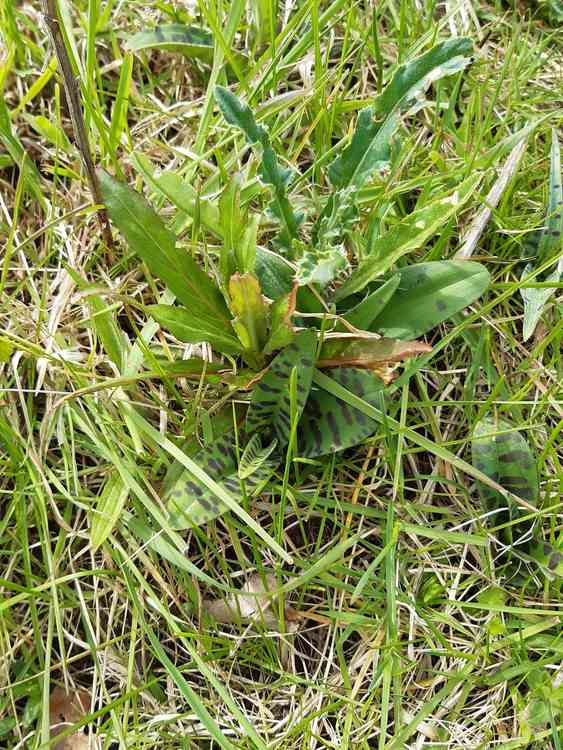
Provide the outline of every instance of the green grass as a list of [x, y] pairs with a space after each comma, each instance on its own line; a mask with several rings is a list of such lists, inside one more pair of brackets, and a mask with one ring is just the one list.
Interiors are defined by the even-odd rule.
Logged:
[[[266, 193], [256, 180], [257, 160], [215, 107], [213, 87], [225, 84], [249, 101], [276, 148], [298, 172], [290, 197], [294, 209], [315, 213], [329, 189], [323, 171], [349, 136], [356, 115], [388, 81], [394, 66], [455, 33], [473, 37], [475, 61], [463, 74], [440, 80], [428, 93], [431, 104], [405, 120], [391, 174], [361, 189], [362, 220], [394, 221], [410, 212], [418, 195], [438, 192], [481, 169], [485, 179], [461, 212], [408, 261], [452, 258], [524, 128], [528, 145], [473, 253], [492, 274], [487, 296], [425, 338], [434, 350], [400, 368], [388, 394], [377, 432], [357, 449], [314, 461], [299, 458], [299, 446], [257, 499], [240, 498], [240, 507], [203, 527], [180, 533], [170, 528], [162, 500], [164, 482], [214, 435], [212, 417], [235, 414], [250, 396], [236, 377], [205, 379], [187, 365], [179, 375], [172, 362], [212, 357], [208, 346], [185, 346], [145, 317], [142, 305], [171, 302], [170, 294], [114, 233], [114, 248], [104, 245], [75, 142], [60, 79], [36, 6], [5, 0], [0, 18], [0, 309], [0, 748], [49, 747], [49, 697], [55, 687], [87, 689], [92, 705], [72, 721], [96, 733], [100, 748], [436, 749], [525, 748], [560, 750], [563, 740], [561, 581], [548, 581], [530, 564], [515, 579], [499, 550], [468, 471], [474, 423], [491, 410], [520, 428], [537, 457], [542, 487], [535, 526], [546, 541], [555, 541], [562, 528], [563, 395], [561, 285], [550, 299], [535, 335], [522, 343], [522, 246], [531, 231], [542, 224], [547, 199], [551, 129], [562, 130], [563, 36], [552, 18], [540, 14], [536, 4], [468, 1], [461, 4], [386, 0], [380, 3], [316, 0], [286, 4], [263, 0], [184, 4], [60, 2], [63, 33], [81, 86], [86, 128], [95, 161], [145, 194], [191, 250], [206, 258], [211, 240], [201, 223], [179, 214], [137, 167], [136, 156], [186, 177], [202, 195], [216, 196], [234, 170], [243, 174], [243, 199], [257, 209], [267, 205]], [[269, 604], [276, 621], [219, 624], [206, 612], [206, 601], [236, 592], [254, 574], [274, 574], [280, 596]], [[160, 23], [202, 24], [213, 33], [212, 65], [169, 50], [126, 51], [127, 39]], [[116, 471], [122, 481], [124, 505], [114, 514], [111, 535], [94, 551], [90, 542], [97, 497]], [[273, 233], [264, 225], [258, 240], [267, 247]]]

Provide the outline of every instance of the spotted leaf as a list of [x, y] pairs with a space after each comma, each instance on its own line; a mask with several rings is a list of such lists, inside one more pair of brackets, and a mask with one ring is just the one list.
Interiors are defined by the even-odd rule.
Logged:
[[371, 323], [368, 329], [390, 337], [404, 339], [419, 337], [474, 302], [487, 289], [490, 278], [487, 269], [481, 264], [466, 260], [457, 261], [441, 261], [422, 263], [401, 268], [398, 275], [400, 279], [398, 288], [391, 299], [378, 316]]
[[[250, 472], [245, 475], [243, 486], [237, 465], [234, 434], [229, 432], [219, 436], [209, 447], [202, 449], [193, 459], [210, 477], [236, 496], [241, 496], [245, 492], [250, 495], [255, 494], [271, 476], [275, 465], [267, 460], [268, 456], [262, 456], [262, 460], [256, 463]], [[171, 486], [167, 496], [169, 519], [172, 528], [180, 529], [202, 525], [225, 513], [228, 509], [209, 489], [188, 471], [183, 471]]]
[[260, 434], [255, 433], [248, 442], [241, 456], [238, 469], [238, 476], [242, 479], [247, 479], [257, 472], [266, 462], [277, 446], [277, 441], [273, 441], [263, 449]]
[[[376, 431], [377, 422], [335, 396], [320, 388], [315, 388], [310, 394], [299, 426], [298, 443], [300, 456], [315, 457], [354, 446]], [[354, 368], [340, 368], [331, 371], [331, 377], [339, 384], [369, 403], [375, 401], [384, 386], [383, 380], [371, 373]]]
[[[505, 420], [485, 418], [477, 423], [474, 429], [472, 447], [472, 464], [502, 487], [520, 498], [528, 504], [535, 504], [539, 495], [539, 483], [536, 462], [524, 437]], [[513, 500], [506, 498], [499, 492], [488, 486], [478, 482], [477, 488], [483, 504], [488, 511], [499, 510], [491, 520], [495, 526], [516, 521], [530, 512]], [[519, 522], [502, 530], [503, 540], [509, 544], [524, 539], [531, 533], [532, 521]]]
[[272, 362], [268, 371], [253, 390], [252, 397], [246, 420], [246, 432], [251, 433], [261, 429], [272, 429], [281, 446], [288, 443], [291, 424], [291, 402], [289, 388], [291, 374], [294, 367], [297, 372], [296, 419], [299, 419], [309, 395], [313, 374], [316, 350], [316, 335], [314, 331], [303, 331], [296, 336], [293, 342], [279, 353]]

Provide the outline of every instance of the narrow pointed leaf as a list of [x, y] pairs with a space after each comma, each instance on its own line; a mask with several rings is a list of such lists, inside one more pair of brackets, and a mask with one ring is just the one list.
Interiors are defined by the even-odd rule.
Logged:
[[106, 481], [103, 488], [90, 513], [91, 520], [90, 541], [93, 553], [99, 548], [112, 532], [118, 521], [129, 496], [129, 489], [118, 472], [114, 470]]
[[[524, 302], [523, 331], [522, 337], [524, 342], [528, 341], [534, 333], [548, 301], [555, 291], [556, 287], [551, 288], [522, 288], [520, 291]], [[557, 283], [563, 279], [563, 255], [555, 271], [543, 280], [546, 282], [552, 281]], [[528, 277], [533, 271], [533, 266], [529, 263], [525, 268], [522, 274], [522, 279]]]
[[[376, 431], [378, 422], [321, 388], [315, 388], [311, 392], [300, 422], [298, 434], [298, 446], [300, 456], [315, 457], [357, 445]], [[331, 371], [330, 376], [335, 382], [351, 391], [368, 403], [374, 402], [384, 387], [383, 381], [372, 373], [353, 368], [341, 368]]]
[[[557, 131], [553, 128], [551, 146], [549, 188], [546, 223], [538, 235], [537, 258], [536, 264], [540, 265], [560, 251], [563, 237], [563, 193], [560, 150]], [[523, 337], [524, 343], [532, 336], [542, 315], [545, 305], [554, 292], [556, 288], [522, 288], [521, 293], [524, 303]], [[558, 282], [563, 279], [563, 253], [555, 269], [546, 278], [538, 277], [538, 280]], [[528, 264], [521, 275], [523, 279], [533, 272], [535, 264]]]
[[411, 104], [417, 93], [424, 90], [432, 83], [445, 76], [451, 75], [463, 69], [469, 64], [473, 50], [473, 44], [471, 39], [467, 37], [460, 37], [441, 42], [422, 55], [399, 66], [381, 95], [376, 98], [374, 105], [375, 112], [380, 116], [386, 116], [396, 108], [403, 109]]
[[291, 402], [289, 392], [290, 377], [294, 367], [297, 372], [296, 418], [299, 419], [310, 391], [316, 354], [316, 333], [312, 331], [304, 331], [297, 335], [292, 343], [278, 354], [272, 362], [269, 369], [253, 390], [252, 397], [246, 420], [246, 429], [248, 433], [263, 429], [272, 429], [281, 446], [285, 446], [289, 438], [291, 423]]
[[238, 469], [238, 476], [242, 479], [247, 479], [258, 471], [265, 463], [277, 446], [277, 441], [273, 441], [263, 449], [260, 434], [254, 433], [248, 442], [241, 456]]
[[335, 297], [337, 301], [362, 290], [366, 285], [385, 272], [400, 258], [407, 253], [420, 248], [460, 209], [473, 194], [481, 178], [478, 174], [470, 177], [460, 184], [451, 195], [433, 200], [428, 204], [419, 208], [373, 242], [372, 254], [358, 266], [347, 281], [337, 290]]
[[404, 267], [398, 271], [399, 287], [391, 299], [379, 315], [371, 323], [368, 329], [393, 338], [410, 339], [419, 337], [471, 304], [483, 294], [489, 285], [490, 277], [486, 268], [480, 264], [472, 261], [436, 261]]
[[469, 37], [443, 41], [426, 53], [400, 66], [383, 92], [373, 104], [360, 112], [356, 128], [351, 143], [329, 168], [329, 176], [333, 185], [340, 189], [350, 186], [360, 188], [371, 175], [389, 161], [390, 145], [392, 136], [399, 122], [399, 112], [409, 107], [418, 93], [425, 90], [431, 82], [462, 70], [469, 62], [473, 46]]
[[216, 237], [223, 238], [220, 212], [218, 206], [210, 200], [199, 195], [193, 186], [179, 175], [172, 171], [158, 172], [145, 155], [136, 152], [133, 156], [133, 162], [152, 188], [165, 197], [173, 205], [192, 219], [196, 219], [210, 232]]
[[291, 176], [291, 171], [279, 165], [277, 156], [271, 144], [268, 132], [262, 125], [258, 125], [250, 108], [230, 91], [222, 86], [215, 86], [215, 98], [227, 122], [237, 127], [243, 131], [250, 145], [260, 144], [262, 151], [261, 156], [260, 175], [264, 182], [272, 186], [274, 192], [272, 211], [282, 224], [282, 230], [279, 241], [286, 247], [291, 247], [291, 240], [298, 237], [298, 227], [302, 220], [302, 216], [295, 214], [287, 197], [287, 185]]
[[116, 180], [102, 170], [97, 170], [103, 197], [109, 216], [125, 238], [130, 247], [147, 265], [154, 274], [162, 279], [181, 302], [187, 306], [198, 305], [201, 312], [220, 321], [228, 328], [229, 316], [225, 303], [217, 287], [191, 256], [185, 250], [176, 247], [175, 237], [165, 226], [161, 219], [140, 194], [134, 191], [127, 185]]
[[242, 346], [234, 333], [230, 323], [226, 324], [214, 317], [206, 315], [196, 309], [193, 305], [189, 308], [185, 308], [171, 305], [158, 304], [147, 306], [147, 313], [153, 317], [163, 328], [169, 331], [179, 340], [188, 343], [195, 343], [208, 342], [217, 352], [229, 354], [239, 354], [242, 350]]

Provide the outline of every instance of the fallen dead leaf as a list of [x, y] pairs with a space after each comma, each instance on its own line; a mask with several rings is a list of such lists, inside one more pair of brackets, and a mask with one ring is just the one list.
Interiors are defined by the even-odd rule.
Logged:
[[[272, 604], [275, 600], [275, 594], [277, 587], [277, 582], [275, 576], [270, 574], [263, 577], [258, 574], [254, 574], [247, 581], [238, 593], [233, 594], [224, 599], [204, 599], [202, 603], [203, 610], [214, 617], [220, 623], [229, 624], [244, 621], [259, 621], [269, 628], [277, 628], [278, 620], [277, 613], [272, 612]], [[296, 623], [300, 618], [299, 613], [290, 607], [285, 608], [285, 618], [288, 623]]]
[[[68, 693], [61, 688], [55, 688], [51, 693], [49, 706], [51, 737], [56, 737], [70, 726], [77, 723], [90, 711], [91, 697], [88, 691], [81, 689]], [[90, 738], [80, 731], [66, 737], [54, 745], [54, 750], [95, 750], [100, 746], [95, 738]]]

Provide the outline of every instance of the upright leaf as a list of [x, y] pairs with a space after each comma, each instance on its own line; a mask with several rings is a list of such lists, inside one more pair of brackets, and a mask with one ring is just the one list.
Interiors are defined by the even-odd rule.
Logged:
[[107, 479], [102, 490], [90, 512], [91, 521], [90, 540], [92, 551], [96, 551], [112, 532], [118, 521], [129, 496], [129, 490], [118, 471], [114, 470]]
[[[560, 250], [563, 236], [563, 193], [560, 150], [557, 131], [553, 128], [551, 147], [549, 189], [546, 222], [539, 235], [536, 264], [541, 265]], [[546, 303], [555, 291], [555, 288], [538, 288], [520, 289], [524, 304], [523, 340], [527, 341], [533, 334], [540, 319]], [[538, 277], [538, 280], [558, 282], [563, 279], [563, 253], [555, 269], [546, 278]], [[528, 263], [522, 274], [523, 280], [534, 271], [534, 264]]]
[[250, 438], [240, 458], [238, 470], [238, 476], [242, 479], [247, 479], [258, 471], [265, 463], [277, 446], [277, 441], [273, 441], [265, 447], [262, 447], [262, 440], [259, 433], [255, 433]]
[[446, 197], [437, 198], [416, 210], [380, 237], [374, 241], [372, 253], [352, 273], [350, 277], [336, 292], [335, 299], [340, 300], [363, 289], [366, 285], [391, 268], [394, 263], [405, 254], [421, 247], [460, 209], [473, 194], [481, 178], [477, 173], [463, 181], [452, 194]]
[[253, 274], [247, 273], [241, 275], [237, 273], [232, 276], [229, 283], [229, 290], [231, 298], [231, 307], [235, 317], [232, 324], [245, 350], [253, 354], [261, 354], [268, 337], [268, 333], [270, 322], [270, 308], [261, 293], [259, 282]]
[[272, 186], [274, 195], [272, 211], [282, 224], [282, 230], [279, 241], [286, 247], [291, 247], [291, 240], [298, 237], [298, 228], [303, 216], [294, 213], [287, 196], [287, 185], [291, 176], [290, 170], [280, 166], [275, 152], [271, 145], [270, 139], [266, 128], [257, 124], [253, 114], [247, 104], [243, 102], [227, 89], [219, 85], [215, 89], [215, 96], [218, 104], [227, 122], [237, 127], [243, 131], [250, 145], [260, 144], [262, 151], [262, 159], [260, 167], [260, 175], [264, 182]]
[[134, 153], [133, 160], [135, 165], [143, 175], [153, 189], [165, 196], [167, 200], [192, 219], [197, 219], [209, 232], [221, 240], [223, 236], [219, 207], [212, 201], [200, 195], [190, 183], [175, 172], [167, 171], [158, 174], [150, 161], [144, 154]]
[[109, 216], [121, 232], [132, 250], [140, 256], [154, 274], [160, 277], [183, 304], [192, 306], [197, 303], [201, 312], [229, 327], [229, 316], [227, 308], [218, 288], [190, 255], [184, 250], [177, 248], [174, 235], [167, 229], [160, 218], [142, 197], [127, 185], [118, 181], [100, 169], [98, 175], [102, 192]]
[[[311, 392], [300, 422], [298, 434], [298, 448], [300, 456], [315, 457], [354, 446], [375, 432], [378, 424], [376, 420], [366, 416], [362, 412], [328, 392], [320, 388], [314, 388]], [[384, 387], [383, 381], [373, 373], [353, 368], [343, 368], [332, 370], [330, 375], [333, 380], [368, 403], [375, 402]]]
[[360, 189], [376, 170], [380, 170], [389, 163], [391, 138], [398, 125], [399, 119], [397, 115], [393, 114], [386, 118], [384, 122], [376, 121], [376, 110], [374, 104], [360, 111], [355, 131], [350, 144], [343, 152], [330, 166], [328, 170], [329, 177], [334, 187], [340, 189], [351, 187]]
[[473, 50], [473, 41], [467, 37], [458, 37], [441, 42], [422, 55], [399, 66], [389, 83], [385, 88], [381, 95], [376, 98], [374, 105], [376, 114], [380, 116], [386, 116], [396, 109], [404, 109], [410, 106], [418, 93], [425, 90], [430, 84], [445, 76], [451, 75], [462, 70], [469, 64]]
[[382, 311], [370, 322], [369, 329], [393, 338], [408, 339], [419, 337], [474, 302], [487, 289], [490, 279], [488, 271], [481, 264], [471, 261], [435, 261], [400, 268], [397, 275], [400, 280], [397, 291]]
[[248, 433], [264, 429], [273, 431], [280, 445], [284, 446], [288, 443], [291, 424], [291, 402], [289, 392], [289, 384], [292, 371], [296, 368], [297, 376], [296, 420], [298, 420], [304, 408], [311, 387], [316, 351], [316, 333], [312, 331], [303, 331], [296, 336], [293, 342], [279, 353], [272, 362], [267, 372], [258, 383], [253, 390], [250, 406], [247, 415], [245, 426]]
[[294, 337], [295, 333], [292, 321], [292, 317], [295, 311], [297, 291], [297, 285], [294, 285], [293, 290], [288, 294], [281, 297], [272, 303], [270, 310], [271, 312], [271, 320], [270, 335], [263, 351], [267, 354], [280, 349], [290, 344]]
[[399, 112], [410, 106], [417, 94], [427, 88], [430, 83], [443, 77], [461, 71], [469, 62], [473, 46], [470, 38], [459, 38], [445, 41], [437, 45], [423, 55], [401, 65], [397, 70], [381, 95], [375, 99], [374, 104], [360, 112], [355, 132], [350, 144], [329, 168], [329, 176], [333, 185], [339, 189], [351, 186], [360, 188], [376, 169], [381, 168], [389, 159], [390, 140], [399, 122]]

